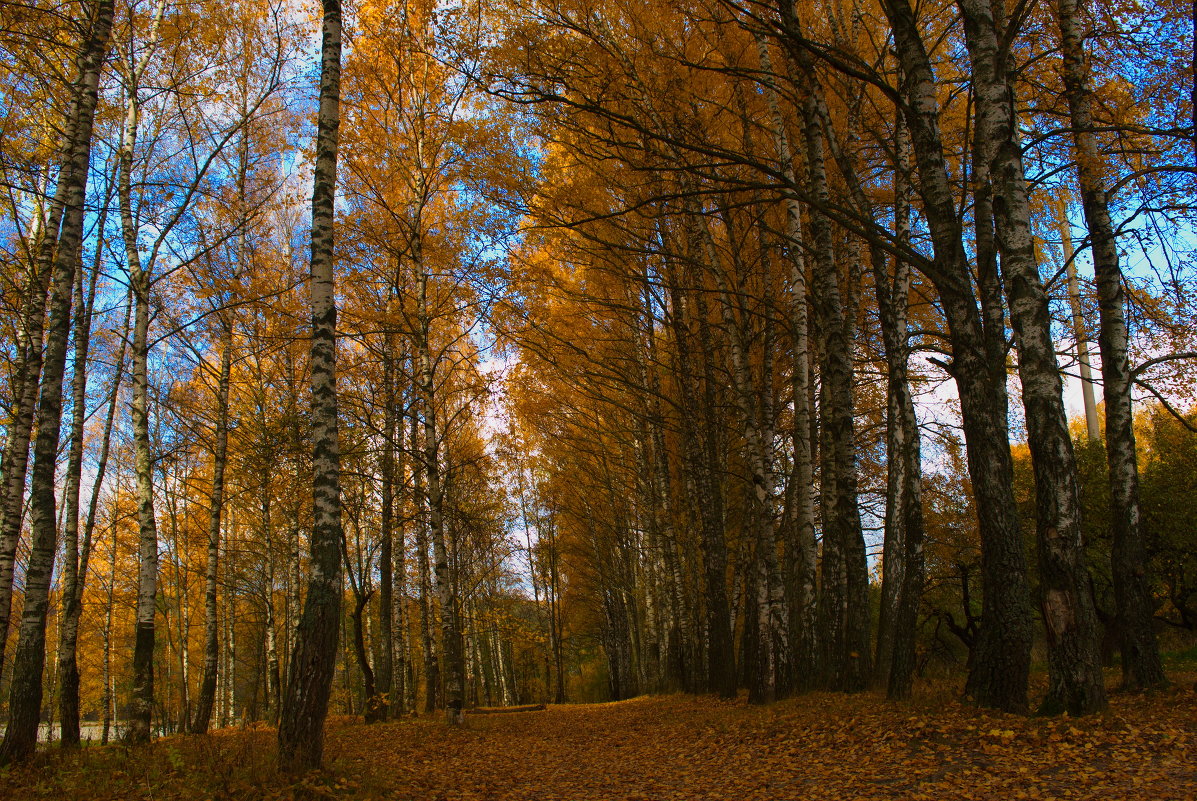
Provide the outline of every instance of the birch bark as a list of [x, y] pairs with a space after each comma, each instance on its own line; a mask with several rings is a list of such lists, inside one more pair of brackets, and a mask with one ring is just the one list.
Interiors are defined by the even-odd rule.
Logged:
[[1099, 711], [1107, 705], [1101, 672], [1097, 624], [1081, 537], [1080, 503], [1075, 461], [1062, 394], [1062, 382], [1055, 355], [1048, 298], [1038, 271], [1030, 224], [1030, 208], [1017, 131], [1013, 93], [1006, 54], [1000, 43], [1009, 21], [1000, 18], [989, 0], [959, 0], [971, 63], [976, 110], [975, 140], [985, 143], [994, 195], [995, 231], [1018, 355], [1018, 365], [1036, 489], [1036, 516], [1042, 613], [1048, 640], [1049, 690], [1040, 710], [1051, 713], [1065, 710], [1074, 715]]
[[1109, 213], [1108, 194], [1092, 111], [1092, 94], [1083, 45], [1084, 31], [1081, 0], [1055, 0], [1054, 8], [1061, 33], [1064, 84], [1072, 121], [1072, 133], [1085, 220], [1089, 231], [1098, 294], [1100, 326], [1099, 343], [1106, 421], [1106, 450], [1111, 496], [1112, 570], [1121, 644], [1124, 685], [1129, 688], [1150, 688], [1166, 683], [1153, 626], [1153, 608], [1147, 576], [1147, 562], [1141, 527], [1138, 471], [1133, 418], [1132, 377], [1128, 357], [1128, 336], [1125, 311], [1126, 303], [1114, 229]]
[[322, 759], [323, 731], [334, 672], [341, 608], [340, 546], [342, 539], [336, 376], [336, 298], [334, 290], [334, 210], [340, 106], [342, 19], [340, 0], [323, 0], [320, 94], [312, 205], [310, 291], [312, 312], [311, 395], [313, 490], [312, 568], [303, 611], [289, 668], [278, 734], [280, 770], [299, 774], [319, 767]]
[[25, 597], [10, 686], [9, 719], [0, 751], [0, 765], [28, 758], [34, 752], [41, 709], [45, 652], [45, 628], [57, 541], [55, 471], [61, 427], [63, 383], [71, 319], [72, 296], [83, 236], [84, 210], [93, 127], [100, 76], [108, 50], [113, 16], [112, 0], [99, 0], [92, 10], [88, 34], [78, 61], [78, 77], [75, 87], [78, 116], [67, 146], [59, 181], [65, 182], [62, 222], [53, 265], [45, 357], [37, 405], [37, 433], [33, 448], [34, 461], [31, 482], [31, 551], [25, 578]]

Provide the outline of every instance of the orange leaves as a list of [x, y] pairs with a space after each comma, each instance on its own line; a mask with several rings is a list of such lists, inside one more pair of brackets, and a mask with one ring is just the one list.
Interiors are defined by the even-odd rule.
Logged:
[[[418, 798], [430, 801], [636, 799], [789, 799], [846, 801], [852, 799], [1136, 799], [1189, 801], [1197, 795], [1197, 721], [1194, 691], [1185, 688], [1150, 697], [1115, 695], [1108, 715], [1081, 719], [1034, 719], [980, 711], [952, 702], [922, 698], [911, 704], [888, 703], [873, 695], [812, 694], [767, 707], [684, 696], [642, 698], [619, 703], [552, 707], [541, 713], [471, 716], [465, 728], [446, 728], [437, 716], [370, 726], [334, 720], [326, 744], [331, 774], [305, 781], [302, 789], [323, 798]], [[99, 798], [289, 798], [298, 788], [264, 772], [271, 740], [267, 732], [242, 732], [165, 741], [145, 752], [91, 751], [52, 766], [50, 773], [0, 775], [0, 798], [68, 798], [85, 780]], [[235, 753], [237, 767], [214, 767]]]
[[[1180, 689], [1149, 696], [1114, 695], [1107, 715], [1082, 718], [1029, 718], [988, 712], [926, 695], [908, 704], [889, 703], [874, 694], [813, 693], [768, 707], [685, 696], [639, 698], [618, 703], [556, 706], [527, 714], [470, 716], [464, 728], [447, 728], [437, 715], [368, 726], [344, 718], [330, 719], [326, 749], [330, 772], [302, 781], [303, 791], [331, 799], [426, 799], [430, 801], [603, 800], [717, 800], [998, 799], [1004, 800], [1133, 799], [1188, 801], [1197, 796], [1197, 718], [1190, 676], [1178, 676]], [[83, 787], [96, 799], [289, 799], [298, 788], [273, 773], [273, 734], [265, 730], [231, 731], [200, 738], [172, 738], [141, 751], [96, 747], [24, 772], [0, 773], [0, 796], [7, 800], [76, 798]]]

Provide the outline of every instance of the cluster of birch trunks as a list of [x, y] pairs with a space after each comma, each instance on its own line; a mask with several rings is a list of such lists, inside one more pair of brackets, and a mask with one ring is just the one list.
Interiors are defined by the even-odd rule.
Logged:
[[[540, 46], [523, 45], [496, 69], [498, 94], [530, 110], [551, 149], [544, 168], [548, 186], [532, 207], [543, 232], [535, 258], [557, 265], [538, 274], [522, 343], [524, 358], [551, 381], [528, 393], [523, 416], [564, 478], [545, 482], [559, 525], [576, 548], [601, 615], [612, 697], [672, 687], [731, 695], [744, 686], [755, 701], [817, 686], [852, 691], [876, 685], [901, 698], [912, 690], [925, 566], [921, 447], [934, 381], [950, 383], [967, 458], [971, 511], [958, 525], [976, 530], [982, 581], [965, 690], [981, 705], [1024, 713], [1034, 643], [1043, 642], [1050, 681], [1040, 710], [1084, 714], [1105, 708], [1106, 690], [1064, 389], [1066, 370], [1082, 371], [1091, 438], [1105, 440], [1112, 550], [1097, 555], [1114, 577], [1115, 621], [1127, 687], [1151, 687], [1163, 682], [1140, 518], [1131, 393], [1144, 365], [1132, 368], [1117, 213], [1131, 217], [1164, 195], [1186, 209], [1194, 141], [1184, 98], [1152, 108], [1160, 125], [1141, 129], [1158, 146], [1159, 162], [1144, 169], [1114, 142], [1120, 121], [1097, 90], [1126, 67], [1104, 50], [1094, 68], [1091, 12], [1071, 0], [1026, 7], [979, 0], [916, 6], [910, 2], [762, 4], [722, 0], [688, 11], [645, 3], [600, 13], [561, 2], [538, 5]], [[1024, 437], [1029, 448], [1035, 496], [1031, 560], [1015, 495], [1011, 439]], [[861, 492], [862, 470], [885, 471], [881, 504]], [[1082, 313], [1076, 259], [1094, 269]], [[1146, 174], [1161, 182], [1134, 199], [1127, 184]], [[1193, 357], [1182, 352], [1151, 353], [1150, 365]], [[1169, 18], [1172, 33], [1191, 35], [1184, 14]], [[1104, 425], [1098, 426], [1094, 382], [1104, 397]], [[1186, 75], [1188, 57], [1176, 51], [1173, 67]], [[1047, 240], [1064, 252], [1052, 260]]]

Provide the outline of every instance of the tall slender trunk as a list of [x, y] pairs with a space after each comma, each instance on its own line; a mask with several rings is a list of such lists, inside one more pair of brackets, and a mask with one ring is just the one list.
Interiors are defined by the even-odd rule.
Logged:
[[[853, 378], [851, 320], [844, 311], [834, 250], [831, 220], [815, 209], [810, 217], [815, 261], [812, 290], [822, 354], [823, 427], [827, 446], [823, 456], [824, 478], [832, 478], [830, 491], [823, 495], [830, 505], [825, 512], [825, 550], [831, 538], [843, 561], [838, 573], [824, 573], [830, 580], [843, 582], [842, 589], [821, 605], [825, 637], [839, 646], [826, 652], [828, 662], [822, 666], [829, 687], [851, 691], [864, 689], [870, 674], [870, 632], [866, 557], [858, 507], [852, 387]], [[812, 97], [808, 96], [803, 108], [809, 188], [818, 206], [826, 205], [830, 199], [822, 128]]]
[[1132, 375], [1129, 364], [1125, 297], [1114, 229], [1110, 216], [1102, 158], [1094, 127], [1090, 81], [1083, 47], [1084, 29], [1079, 0], [1054, 0], [1054, 8], [1061, 33], [1065, 90], [1072, 120], [1072, 132], [1084, 214], [1089, 232], [1098, 295], [1100, 326], [1099, 336], [1106, 421], [1106, 451], [1111, 494], [1112, 572], [1121, 643], [1123, 683], [1128, 688], [1151, 688], [1167, 683], [1153, 626], [1153, 614], [1146, 555], [1141, 528], [1136, 448], [1133, 421]]
[[1057, 199], [1055, 209], [1061, 240], [1063, 258], [1065, 263], [1066, 280], [1072, 329], [1076, 342], [1077, 360], [1080, 377], [1087, 436], [1092, 441], [1099, 441], [1102, 435], [1097, 410], [1091, 361], [1090, 344], [1086, 330], [1077, 271], [1075, 253], [1071, 236], [1071, 223], [1068, 218], [1066, 194]]
[[267, 572], [264, 604], [266, 613], [265, 622], [265, 657], [268, 720], [276, 727], [279, 719], [282, 694], [282, 679], [277, 632], [278, 623], [277, 606], [275, 600], [276, 569], [273, 544], [267, 539]]
[[221, 526], [224, 501], [224, 479], [227, 461], [229, 403], [232, 356], [232, 336], [231, 325], [225, 325], [222, 338], [221, 362], [217, 390], [217, 404], [216, 437], [213, 458], [213, 477], [209, 508], [207, 557], [205, 572], [205, 629], [204, 670], [190, 730], [196, 734], [205, 734], [209, 727], [215, 702], [219, 659], [217, 592]]
[[[649, 472], [647, 479], [650, 510], [650, 528], [656, 549], [661, 555], [661, 580], [664, 584], [664, 608], [661, 613], [662, 645], [661, 667], [665, 690], [695, 690], [693, 665], [688, 663], [693, 637], [684, 609], [682, 576], [677, 551], [677, 535], [674, 518], [675, 511], [665, 434], [665, 416], [663, 410], [653, 294], [648, 269], [644, 271], [641, 302], [644, 310], [642, 345], [639, 351], [643, 385], [648, 389], [643, 453]], [[545, 652], [545, 690], [550, 691], [551, 649]], [[546, 615], [547, 641], [552, 642], [551, 619]], [[539, 542], [541, 528], [539, 510], [536, 517]], [[547, 586], [544, 593], [546, 606], [550, 601]]]
[[[898, 507], [891, 520], [888, 505], [886, 527], [887, 543], [891, 523], [901, 534], [902, 566], [894, 599], [891, 659], [884, 666], [888, 697], [898, 699], [909, 697], [913, 681], [918, 615], [923, 589], [925, 572], [923, 548], [925, 533], [923, 522], [920, 433], [908, 376], [910, 350], [906, 319], [913, 275], [910, 264], [903, 259], [898, 261], [891, 287], [880, 273], [874, 277], [887, 296], [883, 318], [889, 340], [886, 345], [888, 370], [887, 383], [888, 413], [891, 421], [887, 421], [887, 456], [899, 465], [895, 475], [886, 478], [895, 485], [889, 491]], [[904, 119], [899, 115], [896, 127], [897, 172], [895, 178], [895, 237], [900, 245], [909, 245], [911, 230], [910, 142]]]
[[[177, 639], [177, 644], [171, 637], [169, 644], [178, 660], [178, 708], [177, 727], [169, 724], [164, 729], [169, 732], [184, 732], [188, 729], [190, 718], [190, 651], [189, 647], [190, 613], [188, 601], [188, 577], [183, 568], [178, 505], [178, 488], [185, 480], [185, 476], [175, 480], [175, 489], [167, 490], [164, 494], [170, 525], [171, 559], [174, 570], [174, 592], [176, 603]], [[163, 706], [168, 716], [171, 708], [170, 699], [171, 689], [168, 684], [166, 702]], [[168, 638], [173, 633], [168, 629]]]
[[[414, 709], [414, 683], [411, 679], [411, 657], [409, 645], [408, 618], [406, 593], [407, 581], [406, 564], [405, 519], [401, 515], [393, 529], [392, 563], [393, 567], [392, 624], [393, 628], [392, 691], [391, 705], [397, 715], [403, 715]], [[404, 414], [397, 408], [394, 423], [394, 451], [393, 484], [399, 487], [405, 487], [406, 455], [404, 448]], [[399, 397], [393, 399], [398, 403]]]
[[[766, 410], [769, 405], [761, 393], [773, 391], [766, 381], [759, 381], [754, 378], [745, 342], [752, 337], [741, 329], [748, 326], [747, 320], [738, 320], [729, 289], [725, 286], [720, 295], [720, 307], [729, 342], [729, 350], [735, 394], [742, 418], [746, 455], [751, 475], [750, 516], [752, 523], [755, 556], [752, 569], [756, 572], [754, 601], [757, 618], [757, 668], [750, 680], [750, 700], [759, 703], [770, 703], [777, 698], [778, 675], [788, 656], [788, 622], [785, 616], [772, 515], [773, 475], [771, 454], [773, 446], [772, 422]], [[707, 258], [712, 268], [718, 270], [716, 250], [704, 222], [699, 222]], [[724, 212], [724, 222], [733, 241], [731, 214]], [[733, 263], [739, 262], [738, 255], [732, 254]], [[741, 275], [744, 268], [737, 264]]]
[[815, 538], [814, 461], [811, 434], [812, 411], [809, 402], [810, 377], [809, 362], [809, 322], [806, 264], [801, 244], [805, 241], [791, 141], [781, 109], [774, 68], [766, 39], [758, 34], [756, 41], [769, 112], [769, 124], [784, 182], [783, 193], [786, 211], [786, 233], [789, 268], [789, 289], [788, 304], [793, 360], [791, 379], [793, 422], [791, 432], [794, 454], [787, 489], [788, 526], [784, 533], [787, 549], [789, 574], [787, 584], [791, 594], [789, 620], [795, 687], [808, 688], [816, 672], [817, 660], [815, 611], [817, 607], [816, 588], [817, 547]]
[[[432, 634], [432, 588], [431, 569], [428, 553], [428, 527], [427, 498], [424, 489], [424, 459], [421, 454], [413, 460], [413, 500], [416, 511], [416, 529], [415, 542], [419, 588], [419, 602], [421, 614], [421, 638], [424, 666], [425, 699], [424, 708], [425, 714], [431, 714], [439, 707], [440, 687], [439, 663], [435, 639]], [[419, 440], [419, 413], [413, 403], [411, 415], [411, 448], [415, 453]]]
[[84, 290], [84, 273], [79, 269], [75, 284], [75, 339], [72, 387], [72, 413], [63, 516], [62, 616], [60, 621], [58, 651], [60, 744], [67, 749], [80, 743], [79, 718], [79, 676], [77, 660], [77, 639], [90, 547], [90, 537], [86, 536], [81, 546], [79, 535], [81, 484], [86, 406], [86, 373], [95, 295], [103, 249], [103, 233], [107, 207], [100, 214], [98, 228], [100, 235], [88, 289]]
[[483, 636], [478, 629], [476, 615], [476, 605], [470, 600], [463, 611], [462, 622], [463, 628], [465, 679], [464, 703], [468, 706], [476, 706], [482, 704], [489, 706], [493, 703], [494, 684], [493, 665], [484, 660], [480, 642]]
[[342, 538], [336, 380], [336, 306], [334, 288], [333, 224], [340, 108], [341, 28], [341, 0], [323, 0], [321, 79], [312, 209], [310, 286], [312, 314], [311, 379], [313, 491], [312, 569], [303, 613], [289, 669], [278, 734], [280, 770], [298, 774], [321, 766], [323, 730], [333, 678], [341, 605], [340, 545]]
[[567, 692], [565, 684], [565, 675], [563, 633], [564, 627], [561, 614], [558, 554], [556, 543], [556, 533], [554, 528], [549, 555], [549, 580], [546, 588], [550, 595], [550, 629], [552, 633], [552, 648], [554, 656], [555, 674], [556, 679], [554, 697], [554, 703], [563, 704], [567, 702]]
[[[891, 698], [908, 695], [912, 677], [917, 617], [923, 582], [921, 479], [921, 463], [918, 424], [908, 378], [909, 343], [907, 329], [907, 310], [913, 274], [909, 260], [897, 258], [891, 284], [887, 254], [873, 242], [868, 247], [885, 355], [887, 408], [886, 421], [887, 483], [881, 614], [878, 627], [874, 682], [886, 686]], [[810, 108], [819, 118], [829, 147], [859, 214], [879, 226], [879, 217], [863, 186], [852, 156], [838, 141], [819, 81], [808, 58], [798, 58]], [[895, 239], [899, 245], [910, 245], [910, 135], [901, 113], [895, 122]]]
[[132, 142], [128, 141], [128, 149], [122, 154], [121, 208], [134, 309], [134, 322], [132, 348], [132, 420], [139, 531], [139, 573], [133, 670], [133, 692], [130, 710], [130, 724], [127, 736], [131, 742], [143, 742], [149, 739], [154, 696], [153, 665], [158, 567], [158, 543], [154, 505], [151, 449], [148, 414], [149, 299], [150, 281], [141, 268], [131, 210], [128, 173], [132, 164]]
[[459, 617], [459, 602], [451, 573], [450, 557], [443, 520], [443, 493], [436, 414], [434, 380], [434, 364], [430, 340], [430, 316], [427, 297], [428, 277], [417, 240], [413, 247], [413, 261], [416, 269], [418, 330], [417, 341], [419, 364], [418, 378], [423, 416], [423, 463], [427, 493], [429, 532], [433, 552], [434, 568], [441, 619], [442, 643], [445, 659], [445, 709], [448, 722], [457, 725], [463, 722], [463, 692], [462, 635]]
[[[541, 581], [538, 577], [537, 560], [532, 540], [533, 525], [529, 515], [529, 509], [523, 463], [520, 459], [520, 454], [515, 454], [516, 468], [516, 487], [519, 504], [520, 522], [524, 530], [526, 551], [530, 579], [534, 595], [534, 606], [539, 624], [546, 629], [546, 642], [551, 642], [551, 635], [548, 631], [549, 626], [548, 616], [541, 602]], [[545, 655], [544, 696], [547, 702], [550, 690], [550, 656], [547, 649]], [[538, 544], [541, 537], [539, 525], [535, 525]], [[548, 600], [546, 591], [545, 604]]]
[[694, 316], [687, 307], [693, 302], [681, 286], [671, 259], [667, 259], [667, 281], [671, 304], [669, 319], [673, 331], [682, 409], [682, 436], [692, 508], [700, 529], [706, 616], [706, 669], [708, 690], [726, 697], [734, 697], [736, 690], [735, 654], [727, 589], [727, 550], [723, 527], [722, 495], [710, 459], [710, 450], [702, 429], [706, 399], [695, 370], [689, 321]]
[[105, 620], [102, 632], [103, 641], [102, 672], [103, 689], [102, 694], [102, 727], [101, 744], [105, 745], [109, 742], [110, 730], [115, 710], [112, 663], [112, 639], [114, 611], [115, 585], [117, 558], [117, 528], [115, 524], [116, 510], [114, 502], [110, 527], [112, 541], [109, 555], [108, 572], [107, 601], [105, 611]]
[[155, 619], [158, 572], [158, 546], [153, 493], [153, 472], [148, 415], [148, 379], [150, 294], [152, 283], [147, 266], [142, 263], [132, 196], [132, 176], [141, 110], [139, 94], [140, 82], [158, 42], [158, 33], [165, 3], [160, 2], [141, 58], [127, 68], [126, 109], [118, 157], [118, 196], [121, 226], [129, 284], [134, 306], [132, 353], [132, 397], [131, 408], [139, 531], [139, 573], [133, 669], [133, 686], [127, 739], [131, 742], [144, 742], [150, 739], [154, 697], [154, 662]]
[[[224, 625], [223, 669], [218, 670], [219, 694], [219, 727], [224, 728], [234, 724], [236, 719], [237, 646], [236, 629], [236, 596], [232, 585], [226, 583]], [[236, 530], [230, 525], [222, 539], [226, 563], [233, 550], [232, 536]]]
[[[79, 567], [79, 576], [86, 576], [96, 522], [101, 491], [105, 478], [110, 455], [112, 433], [117, 412], [126, 354], [132, 307], [127, 302], [120, 337], [120, 344], [114, 362], [114, 374], [95, 472], [95, 477], [83, 530]], [[63, 625], [66, 634], [59, 648], [64, 651], [77, 649], [77, 636], [79, 620], [82, 611], [83, 587], [81, 582], [77, 588], [76, 599], [73, 607], [68, 608]], [[105, 715], [109, 714], [107, 707], [111, 705], [110, 692], [110, 645], [112, 590], [110, 579], [108, 606], [104, 639], [104, 659]], [[66, 697], [70, 686], [64, 677], [62, 704], [71, 703]], [[61, 716], [65, 722], [68, 718], [68, 712], [64, 710]], [[115, 544], [112, 555], [115, 560]], [[76, 699], [76, 721], [78, 716]], [[114, 574], [110, 568], [109, 577]], [[78, 685], [76, 681], [75, 688], [77, 694]], [[75, 638], [68, 642], [67, 637]]]
[[70, 329], [74, 278], [80, 257], [92, 132], [101, 71], [107, 53], [113, 15], [111, 0], [99, 0], [94, 8], [88, 38], [79, 56], [75, 103], [78, 113], [67, 148], [59, 180], [65, 182], [62, 219], [53, 266], [43, 374], [38, 396], [31, 492], [32, 544], [25, 579], [25, 596], [10, 688], [9, 718], [0, 752], [0, 765], [29, 757], [35, 749], [42, 697], [46, 620], [57, 541], [55, 470], [61, 427], [63, 382]]
[[[287, 546], [289, 557], [287, 576], [286, 616], [288, 621], [286, 627], [285, 676], [290, 674], [291, 655], [294, 649], [301, 617], [301, 580], [302, 574], [300, 518], [301, 512], [299, 502], [293, 499], [288, 507], [290, 523], [287, 530]], [[305, 446], [299, 413], [290, 414], [289, 436], [290, 453], [297, 470], [303, 462], [302, 452]], [[291, 390], [289, 407], [297, 412], [300, 405], [299, 394], [299, 381], [295, 371], [295, 360], [288, 355], [288, 386]]]
[[393, 557], [395, 442], [396, 413], [395, 409], [393, 335], [387, 329], [383, 333], [384, 343], [383, 366], [383, 439], [380, 458], [381, 488], [379, 576], [379, 622], [381, 645], [376, 679], [379, 698], [376, 714], [379, 720], [386, 720], [389, 705], [395, 701], [393, 689], [395, 648], [393, 627], [394, 617]]

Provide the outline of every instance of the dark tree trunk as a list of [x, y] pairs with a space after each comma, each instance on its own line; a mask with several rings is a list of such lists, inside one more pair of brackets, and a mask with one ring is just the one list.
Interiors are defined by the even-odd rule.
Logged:
[[227, 462], [229, 401], [232, 357], [231, 326], [226, 326], [222, 345], [221, 364], [217, 392], [216, 442], [213, 457], [213, 478], [209, 509], [207, 558], [205, 574], [205, 629], [204, 670], [190, 731], [202, 735], [208, 731], [215, 702], [219, 664], [218, 619], [217, 597], [221, 523], [224, 495], [224, 476]]
[[[822, 355], [823, 469], [825, 478], [832, 478], [824, 495], [827, 506], [825, 512], [824, 549], [831, 545], [834, 565], [824, 575], [838, 586], [821, 608], [826, 661], [823, 666], [826, 684], [835, 689], [854, 691], [865, 689], [870, 673], [870, 619], [866, 554], [858, 507], [853, 412], [852, 320], [846, 315], [841, 296], [830, 219], [818, 210], [811, 210], [811, 226], [815, 262], [812, 274], [812, 294]], [[808, 92], [803, 111], [810, 193], [819, 207], [825, 207], [830, 201], [823, 133], [813, 94]]]
[[395, 645], [393, 627], [394, 623], [393, 538], [394, 516], [395, 430], [396, 423], [394, 382], [393, 337], [389, 331], [384, 331], [383, 380], [383, 452], [381, 456], [381, 507], [380, 514], [381, 538], [379, 572], [379, 632], [381, 641], [377, 674], [377, 692], [379, 697], [376, 714], [377, 720], [386, 720], [389, 706], [394, 700], [393, 685]]
[[363, 591], [358, 593], [351, 616], [353, 627], [353, 643], [355, 656], [362, 674], [363, 688], [365, 699], [364, 719], [366, 723], [373, 723], [384, 720], [385, 706], [380, 704], [378, 700], [374, 672], [370, 664], [365, 641], [363, 616], [369, 602], [370, 592]]
[[700, 526], [707, 628], [706, 651], [707, 689], [724, 697], [734, 697], [736, 691], [735, 660], [726, 585], [727, 556], [723, 528], [721, 491], [712, 473], [700, 429], [704, 397], [697, 387], [698, 379], [694, 372], [685, 296], [678, 284], [677, 277], [671, 274], [667, 278], [671, 299], [670, 321], [674, 334], [682, 411], [682, 435], [686, 456], [686, 471], [690, 477], [691, 493], [696, 507], [695, 514]]
[[[884, 277], [878, 276], [879, 285], [889, 290], [879, 295], [888, 362], [887, 392], [889, 414], [887, 456], [899, 466], [887, 480], [894, 485], [889, 493], [898, 507], [892, 518], [892, 525], [901, 532], [902, 559], [892, 613], [891, 656], [886, 683], [888, 697], [897, 699], [909, 697], [913, 681], [918, 615], [924, 584], [924, 531], [922, 497], [920, 432], [908, 378], [909, 343], [907, 328], [907, 312], [912, 274], [908, 263], [898, 262], [892, 287], [888, 286]], [[895, 234], [900, 245], [909, 243], [910, 225], [909, 140], [904, 121], [900, 117], [897, 126], [897, 170], [895, 178]], [[887, 506], [887, 538], [891, 520]]]

